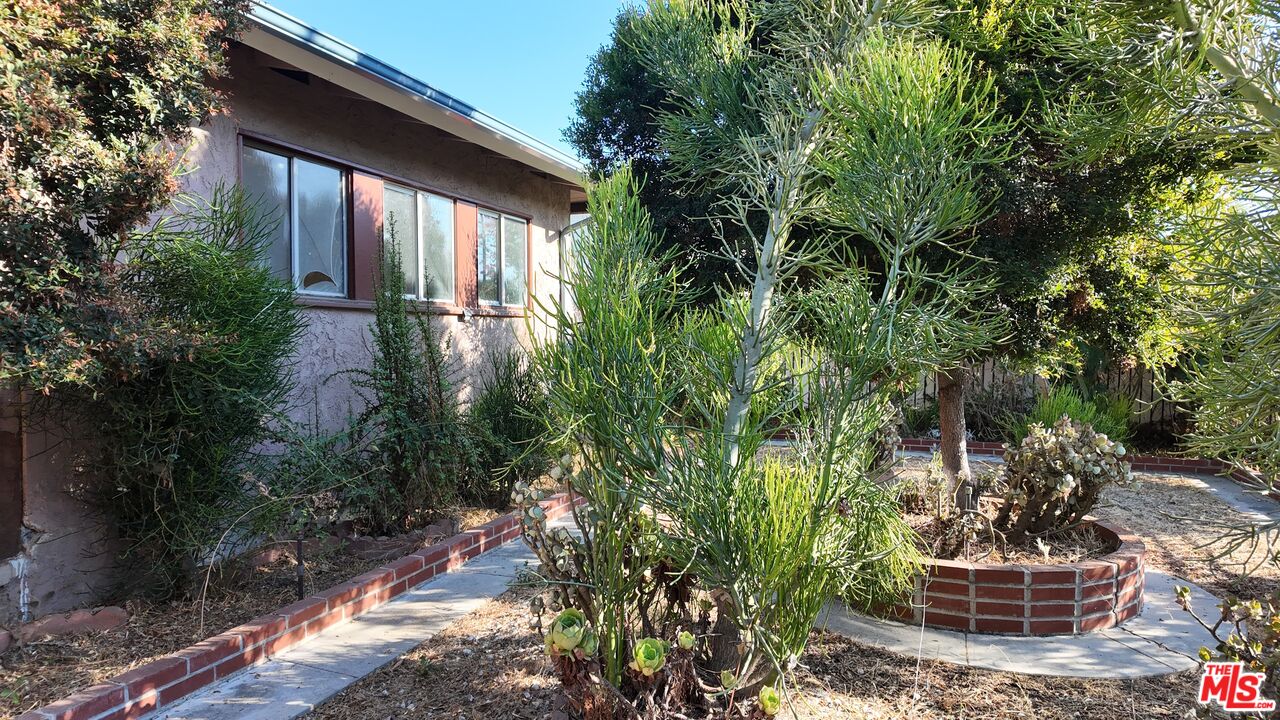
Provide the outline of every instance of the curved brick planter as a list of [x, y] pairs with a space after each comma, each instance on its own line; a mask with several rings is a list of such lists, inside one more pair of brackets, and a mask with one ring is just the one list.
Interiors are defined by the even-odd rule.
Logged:
[[1145, 578], [1144, 569], [1145, 546], [1140, 539], [1122, 528], [1097, 520], [1090, 521], [1095, 531], [1118, 548], [1100, 559], [1060, 565], [1001, 565], [930, 559], [926, 561], [926, 572], [917, 577], [912, 603], [889, 608], [888, 614], [898, 619], [946, 629], [995, 634], [1030, 635], [1080, 634], [1109, 628], [1135, 617], [1141, 609]]
[[[519, 537], [521, 532], [517, 515], [510, 514], [408, 555], [320, 593], [212, 637], [176, 653], [161, 658], [51, 704], [21, 715], [17, 720], [126, 720], [140, 717], [172, 703], [217, 680], [265, 660], [338, 623], [347, 621], [383, 604], [422, 582], [462, 566], [469, 560]], [[580, 499], [561, 493], [540, 502], [550, 520], [568, 513]]]

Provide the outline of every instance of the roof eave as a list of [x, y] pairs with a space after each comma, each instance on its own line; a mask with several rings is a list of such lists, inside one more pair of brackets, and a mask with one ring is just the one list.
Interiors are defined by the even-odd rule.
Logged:
[[268, 5], [254, 2], [249, 13], [252, 24], [240, 39], [246, 45], [362, 96], [497, 153], [510, 158], [579, 188], [585, 185], [585, 170], [576, 160], [507, 124], [372, 57], [331, 36], [327, 35]]

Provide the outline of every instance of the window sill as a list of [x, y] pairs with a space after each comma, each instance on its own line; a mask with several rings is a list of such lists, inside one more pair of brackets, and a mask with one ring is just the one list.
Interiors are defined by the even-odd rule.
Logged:
[[[478, 317], [493, 317], [522, 318], [527, 315], [527, 308], [504, 306], [484, 306], [469, 308], [447, 303], [424, 301], [418, 301], [411, 303], [415, 312], [464, 318], [465, 316]], [[373, 311], [374, 301], [336, 298], [298, 294], [296, 298], [297, 304], [306, 307], [367, 311]]]

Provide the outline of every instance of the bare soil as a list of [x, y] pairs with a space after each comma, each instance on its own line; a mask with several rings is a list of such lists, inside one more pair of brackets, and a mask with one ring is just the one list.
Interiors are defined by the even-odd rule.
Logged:
[[[290, 550], [275, 562], [246, 571], [236, 581], [211, 587], [203, 603], [191, 599], [162, 602], [134, 599], [122, 603], [130, 614], [129, 622], [118, 628], [97, 634], [59, 637], [12, 647], [0, 656], [0, 720], [13, 717], [156, 659], [296, 601], [296, 565]], [[423, 538], [415, 545], [398, 547], [393, 558], [384, 553], [357, 554], [344, 547], [333, 547], [307, 558], [306, 592], [313, 594], [444, 538], [437, 534]], [[495, 510], [480, 508], [458, 508], [443, 514], [464, 529], [479, 526], [497, 517]]]

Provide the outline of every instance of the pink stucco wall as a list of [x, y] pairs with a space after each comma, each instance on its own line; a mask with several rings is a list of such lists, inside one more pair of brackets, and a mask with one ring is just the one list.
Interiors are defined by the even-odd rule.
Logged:
[[[191, 192], [204, 193], [216, 183], [237, 180], [238, 133], [242, 130], [395, 176], [532, 218], [529, 278], [533, 294], [544, 301], [559, 295], [554, 277], [559, 265], [559, 230], [569, 224], [569, 188], [523, 166], [371, 102], [351, 96], [315, 77], [306, 84], [271, 70], [269, 60], [240, 45], [231, 54], [231, 78], [220, 82], [229, 109], [195, 130], [192, 142], [182, 157], [183, 185]], [[93, 481], [80, 464], [89, 449], [84, 439], [66, 427], [23, 428], [24, 548], [15, 558], [0, 558], [0, 627], [18, 621], [21, 604], [31, 617], [91, 604], [119, 592], [122, 580], [113, 570], [116, 549], [107, 522], [66, 492], [75, 484]], [[364, 407], [343, 371], [368, 364], [370, 311], [365, 307], [307, 307], [304, 311], [310, 324], [292, 368], [297, 385], [287, 411], [298, 421], [318, 420], [323, 429], [335, 429]], [[461, 391], [465, 398], [474, 384], [486, 352], [528, 342], [527, 319], [478, 316], [442, 315], [432, 317], [460, 368]], [[19, 420], [12, 410], [0, 412], [0, 431], [16, 430]]]

